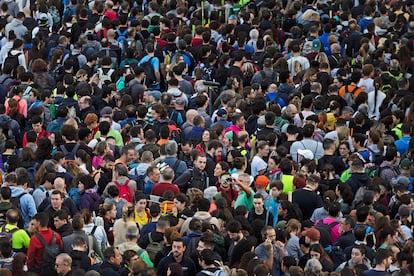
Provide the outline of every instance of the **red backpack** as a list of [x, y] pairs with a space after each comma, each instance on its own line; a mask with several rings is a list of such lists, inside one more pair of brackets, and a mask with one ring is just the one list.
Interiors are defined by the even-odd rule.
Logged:
[[114, 181], [114, 184], [118, 187], [119, 191], [119, 196], [124, 199], [131, 203], [133, 203], [133, 196], [131, 191], [128, 185], [130, 180], [128, 179], [125, 183], [124, 185], [120, 185], [117, 181]]

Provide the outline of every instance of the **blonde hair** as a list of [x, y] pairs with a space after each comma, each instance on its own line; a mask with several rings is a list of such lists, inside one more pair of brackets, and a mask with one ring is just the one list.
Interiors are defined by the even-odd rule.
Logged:
[[287, 228], [286, 228], [289, 233], [295, 231], [300, 230], [301, 228], [301, 222], [300, 224], [299, 220], [295, 219], [290, 219], [287, 224]]

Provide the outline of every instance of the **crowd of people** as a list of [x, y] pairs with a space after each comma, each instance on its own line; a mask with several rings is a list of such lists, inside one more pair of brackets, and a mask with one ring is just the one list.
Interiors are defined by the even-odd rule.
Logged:
[[5, 0], [0, 3], [0, 275], [79, 275], [236, 276], [411, 275], [414, 271], [413, 220], [414, 99], [413, 82], [414, 25], [413, 1], [384, 0], [326, 1], [307, 0], [219, 1], [52, 0], [22, 1]]

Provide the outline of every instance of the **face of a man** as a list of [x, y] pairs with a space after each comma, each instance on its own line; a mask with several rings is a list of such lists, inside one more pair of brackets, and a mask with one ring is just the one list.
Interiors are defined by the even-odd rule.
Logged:
[[55, 263], [55, 268], [59, 276], [60, 275], [64, 275], [70, 270], [70, 266], [64, 263], [63, 258], [57, 257]]
[[228, 232], [228, 234], [231, 240], [235, 241], [233, 242], [238, 242], [240, 239], [240, 233], [236, 233]]
[[202, 157], [200, 156], [195, 160], [194, 165], [198, 170], [203, 171], [205, 169], [206, 163], [206, 157]]
[[259, 198], [254, 198], [253, 203], [254, 209], [257, 211], [261, 211], [259, 212], [263, 211], [263, 206], [264, 204], [263, 199]]
[[160, 179], [160, 173], [159, 169], [154, 169], [154, 171], [148, 175], [148, 177], [152, 183], [158, 183]]
[[51, 204], [53, 208], [53, 209], [58, 210], [60, 210], [62, 206], [63, 200], [61, 196], [62, 195], [52, 194], [51, 197]]
[[62, 220], [58, 218], [60, 217], [55, 217], [54, 220], [54, 224], [56, 228], [56, 229], [60, 229], [62, 226], [66, 224], [66, 220]]
[[129, 151], [128, 149], [127, 158], [127, 162], [131, 162], [137, 159], [137, 155], [135, 150], [134, 149], [130, 149]]
[[172, 245], [172, 251], [174, 258], [182, 258], [185, 250], [185, 246], [184, 246], [183, 242], [180, 242], [174, 241]]
[[110, 260], [112, 264], [120, 265], [122, 260], [122, 259], [121, 255], [118, 249], [114, 249], [115, 256], [110, 258], [112, 259]]
[[192, 149], [192, 145], [190, 144], [184, 144], [186, 145], [182, 145], [181, 148], [182, 152], [186, 155], [189, 155]]
[[273, 244], [276, 240], [276, 233], [274, 229], [268, 229], [266, 232], [266, 238], [270, 240]]
[[32, 124], [33, 131], [37, 133], [37, 134], [41, 133], [42, 129], [42, 123], [35, 123], [37, 124]]

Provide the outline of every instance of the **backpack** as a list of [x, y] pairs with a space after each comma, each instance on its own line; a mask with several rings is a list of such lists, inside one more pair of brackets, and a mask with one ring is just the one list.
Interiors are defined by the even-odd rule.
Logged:
[[97, 226], [95, 225], [92, 230], [90, 234], [88, 236], [88, 246], [89, 248], [88, 257], [92, 259], [94, 264], [100, 263], [104, 262], [103, 261], [100, 255], [93, 249], [94, 247], [94, 234], [97, 228]]
[[157, 84], [157, 77], [156, 79], [154, 68], [151, 62], [154, 57], [150, 57], [148, 60], [148, 61], [142, 63], [141, 66], [144, 69], [145, 73], [145, 83], [147, 87], [151, 87]]
[[56, 256], [60, 254], [63, 251], [57, 242], [56, 237], [56, 232], [52, 230], [52, 240], [50, 244], [47, 244], [44, 238], [38, 233], [34, 234], [39, 240], [41, 243], [43, 247], [43, 255], [42, 260], [41, 275], [55, 275], [56, 273], [54, 269], [55, 267], [55, 262]]
[[60, 145], [59, 147], [64, 154], [66, 160], [75, 160], [76, 156], [75, 155], [78, 150], [80, 146], [80, 144], [76, 143], [71, 152], [70, 152], [66, 149], [65, 145]]
[[152, 262], [153, 261], [154, 261], [156, 254], [162, 250], [164, 246], [164, 239], [158, 242], [155, 242], [152, 238], [152, 232], [148, 233], [149, 243], [147, 247], [146, 246], [146, 250]]
[[172, 140], [176, 141], [178, 145], [180, 145], [182, 140], [181, 129], [178, 128], [176, 124], [172, 121], [170, 120], [168, 124], [169, 130], [170, 136], [169, 134], [169, 139]]
[[[7, 92], [9, 87], [4, 84], [8, 79], [12, 79], [10, 78], [12, 77], [8, 76], [4, 78], [3, 81], [0, 82], [0, 102], [4, 102], [6, 97]], [[4, 131], [3, 132], [4, 134]]]
[[211, 272], [207, 270], [202, 270], [201, 273], [203, 273], [209, 276], [227, 276], [228, 274], [223, 268], [219, 267], [216, 268], [218, 269], [214, 272]]
[[103, 69], [98, 67], [97, 72], [101, 77], [105, 84], [111, 83], [112, 81], [112, 76], [115, 71], [113, 68], [112, 70], [112, 68], [107, 71], [107, 73], [104, 73]]
[[117, 31], [116, 29], [116, 34], [118, 35], [117, 40], [118, 42], [122, 42], [122, 41], [126, 40], [128, 31], [128, 29], [125, 29], [124, 32], [122, 32], [118, 29]]
[[34, 176], [35, 178], [36, 172], [37, 174], [38, 163], [35, 163], [34, 165], [28, 168], [26, 168], [28, 174], [29, 180], [29, 187], [35, 187]]
[[120, 183], [116, 181], [112, 182], [118, 187], [119, 191], [119, 194], [120, 198], [123, 198], [128, 201], [128, 202], [133, 203], [133, 196], [131, 191], [128, 185], [130, 181], [129, 178], [125, 183], [124, 185], [120, 185]]
[[10, 51], [4, 62], [4, 64], [8, 63], [12, 64], [13, 68], [18, 68], [19, 64], [20, 66], [19, 60], [19, 56], [23, 54], [21, 53], [19, 53], [15, 55], [12, 55]]
[[59, 12], [56, 6], [51, 6], [50, 8], [49, 6], [48, 13], [51, 15], [54, 27], [55, 26], [60, 26], [61, 24], [61, 20]]
[[26, 193], [24, 192], [19, 195], [19, 196], [10, 198], [10, 202], [12, 203], [14, 209], [18, 210], [19, 214], [19, 220], [17, 225], [19, 229], [24, 229], [24, 222], [21, 211], [21, 199]]
[[324, 238], [326, 243], [329, 243], [326, 245], [322, 244], [322, 242], [320, 243], [324, 246], [331, 245], [333, 244], [331, 235], [331, 231], [333, 227], [339, 224], [337, 221], [333, 222], [329, 224], [325, 224], [323, 221], [323, 219], [321, 219], [315, 227], [320, 233], [321, 239]]
[[354, 94], [358, 89], [360, 87], [355, 86], [355, 88], [350, 92], [349, 93], [348, 86], [347, 84], [345, 87], [345, 89], [344, 100], [346, 101], [348, 106], [353, 106], [355, 102], [354, 98]]
[[[128, 178], [135, 181], [137, 184], [137, 189], [141, 191], [144, 191], [145, 184], [145, 180], [146, 176], [144, 173], [144, 175], [132, 174], [128, 174]], [[135, 174], [136, 172], [136, 167], [135, 169]]]
[[276, 71], [273, 70], [271, 75], [270, 77], [262, 70], [260, 71], [259, 71], [262, 78], [261, 84], [264, 83], [267, 85], [277, 82], [277, 75]]
[[325, 250], [331, 258], [335, 268], [336, 267], [337, 267], [347, 260], [346, 254], [345, 253], [343, 249], [339, 246], [331, 246], [325, 249]]
[[[118, 67], [118, 62], [117, 57], [116, 57], [112, 55], [111, 54], [111, 49], [107, 48], [102, 50], [106, 51], [105, 52], [105, 56], [109, 56], [110, 57], [112, 62], [111, 65], [111, 69], [117, 69]], [[99, 64], [101, 64], [102, 60], [103, 57], [102, 56], [99, 60]]]
[[0, 228], [0, 237], [2, 238], [6, 238], [10, 243], [11, 245], [12, 243], [12, 237], [13, 233], [15, 233], [20, 228], [16, 227], [10, 230], [7, 230], [5, 225]]
[[78, 57], [80, 54], [73, 55], [70, 53], [65, 61], [65, 63], [67, 59], [68, 60], [72, 61], [73, 67], [73, 72], [77, 72], [80, 68], [80, 66], [79, 62]]
[[77, 118], [76, 109], [74, 105], [70, 107], [68, 107], [68, 110], [69, 118], [73, 118], [71, 119]]

